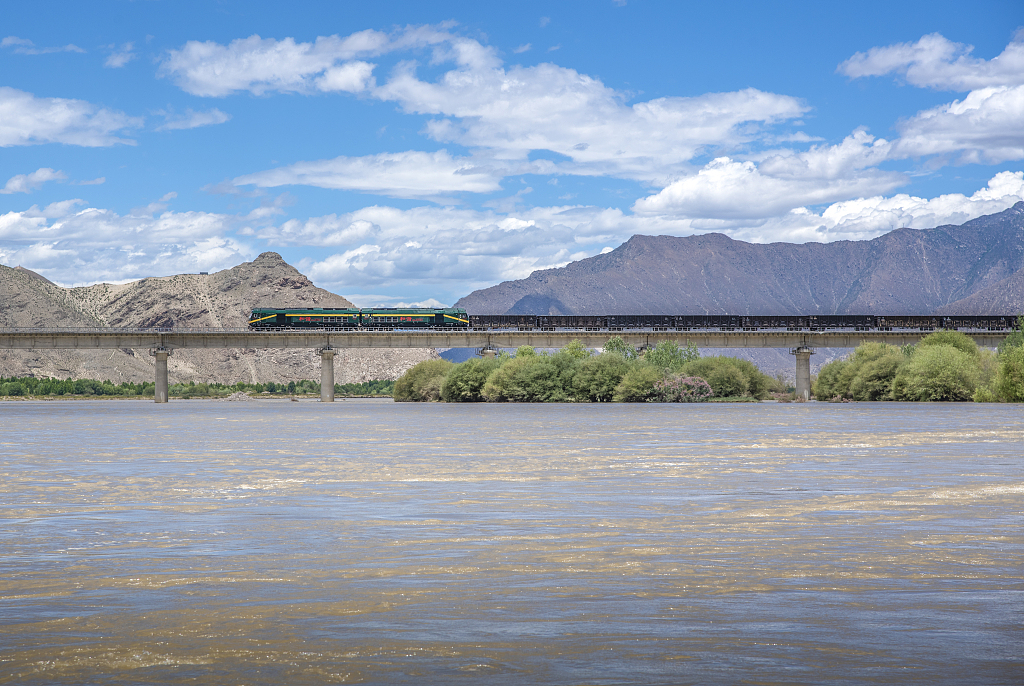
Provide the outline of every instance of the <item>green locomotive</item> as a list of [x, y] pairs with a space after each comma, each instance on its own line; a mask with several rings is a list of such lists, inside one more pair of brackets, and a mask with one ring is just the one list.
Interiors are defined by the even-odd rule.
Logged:
[[262, 330], [297, 329], [349, 329], [356, 328], [379, 329], [429, 328], [469, 328], [469, 318], [465, 309], [457, 308], [359, 308], [253, 308], [249, 323], [249, 328]]

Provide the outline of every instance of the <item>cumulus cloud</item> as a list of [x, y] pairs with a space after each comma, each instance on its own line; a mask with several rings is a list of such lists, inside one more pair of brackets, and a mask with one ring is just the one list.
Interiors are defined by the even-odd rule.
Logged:
[[41, 168], [29, 174], [23, 174], [12, 177], [8, 180], [4, 188], [0, 189], [0, 194], [29, 193], [42, 187], [45, 182], [59, 180], [63, 180], [67, 178], [63, 172], [49, 168]]
[[317, 89], [327, 92], [332, 91], [341, 91], [353, 93], [358, 93], [370, 89], [376, 85], [375, 80], [372, 74], [375, 65], [362, 61], [351, 61], [326, 70], [315, 82]]
[[231, 116], [215, 108], [205, 112], [196, 112], [188, 108], [182, 116], [162, 111], [157, 113], [165, 117], [165, 123], [157, 127], [157, 131], [194, 129], [200, 127], [224, 123], [231, 119]]
[[469, 39], [453, 39], [448, 57], [458, 65], [433, 83], [418, 79], [412, 64], [401, 65], [386, 83], [375, 90], [374, 97], [397, 102], [407, 112], [439, 116], [427, 124], [427, 132], [435, 140], [490, 150], [499, 158], [522, 159], [532, 150], [551, 150], [571, 160], [571, 173], [621, 176], [657, 182], [664, 181], [700, 151], [716, 146], [735, 146], [757, 139], [760, 125], [773, 124], [799, 116], [808, 109], [799, 99], [752, 89], [690, 97], [669, 97], [628, 105], [623, 94], [584, 74], [549, 63], [528, 67], [503, 68], [493, 50]]
[[35, 46], [32, 40], [12, 36], [8, 36], [0, 41], [0, 48], [10, 48], [16, 53], [20, 54], [33, 55], [48, 54], [62, 52], [70, 52], [85, 53], [85, 50], [73, 44], [69, 44], [62, 46], [40, 48]]
[[960, 163], [996, 163], [1024, 158], [1024, 85], [1011, 87], [1004, 86], [983, 88], [971, 92], [964, 99], [924, 111], [899, 124], [901, 136], [897, 143], [895, 152], [901, 156], [954, 155]]
[[227, 234], [238, 225], [238, 217], [200, 212], [165, 212], [155, 215], [138, 214], [120, 215], [109, 210], [90, 208], [81, 209], [82, 200], [70, 200], [52, 204], [42, 209], [34, 206], [28, 210], [0, 215], [0, 263], [29, 265], [58, 283], [117, 281], [200, 270], [211, 271], [233, 266], [254, 256], [254, 248]]
[[838, 66], [839, 71], [855, 78], [900, 73], [911, 85], [947, 90], [971, 90], [963, 99], [920, 112], [896, 125], [901, 134], [893, 149], [893, 156], [898, 158], [934, 156], [932, 166], [950, 160], [960, 163], [996, 163], [1024, 158], [1024, 51], [1024, 31], [1020, 31], [1002, 53], [990, 60], [971, 57], [973, 46], [955, 43], [936, 33], [924, 36], [916, 42], [873, 48], [865, 53], [858, 53]]
[[104, 66], [110, 68], [119, 68], [123, 67], [129, 62], [137, 56], [133, 53], [134, 44], [131, 42], [123, 44], [119, 49], [114, 49], [104, 62]]
[[309, 93], [316, 90], [357, 92], [373, 86], [371, 74], [374, 65], [360, 61], [350, 61], [395, 50], [437, 44], [449, 37], [444, 25], [437, 27], [409, 27], [390, 34], [373, 30], [360, 31], [345, 37], [333, 36], [319, 37], [313, 42], [297, 42], [291, 37], [280, 40], [255, 35], [223, 45], [210, 41], [189, 41], [182, 48], [169, 51], [161, 61], [158, 74], [170, 78], [185, 91], [198, 96], [222, 97], [236, 92], [247, 91], [257, 95], [273, 92]]
[[239, 177], [232, 181], [237, 185], [255, 185], [259, 187], [271, 187], [300, 184], [325, 188], [350, 190], [409, 198], [434, 197], [448, 193], [465, 192], [488, 192], [500, 189], [499, 181], [504, 172], [497, 165], [467, 157], [453, 157], [445, 149], [432, 153], [413, 151], [380, 154], [361, 157], [339, 157], [335, 159], [296, 163], [285, 167]]
[[60, 143], [90, 147], [100, 147], [118, 144], [134, 144], [135, 140], [119, 137], [125, 130], [141, 127], [142, 118], [131, 117], [121, 112], [98, 107], [83, 100], [37, 97], [33, 94], [7, 87], [0, 87], [0, 147], [49, 143]]
[[915, 43], [903, 43], [873, 48], [865, 52], [859, 52], [839, 65], [837, 71], [853, 78], [899, 74], [911, 85], [944, 90], [969, 90], [992, 87], [1024, 85], [1024, 32], [1019, 32], [1001, 54], [989, 60], [972, 57], [973, 46], [953, 42], [936, 33], [924, 36]]
[[795, 208], [888, 191], [906, 182], [902, 174], [882, 172], [872, 168], [887, 158], [892, 144], [883, 139], [876, 139], [862, 131], [857, 131], [837, 146], [814, 146], [807, 152], [770, 155], [758, 162], [733, 160], [727, 157], [717, 158], [698, 172], [675, 181], [659, 192], [636, 202], [632, 210], [641, 215], [668, 215], [681, 218], [752, 219], [783, 215]]
[[860, 237], [875, 237], [898, 227], [925, 228], [951, 224], [961, 224], [977, 217], [1002, 211], [1024, 199], [1024, 172], [1003, 171], [995, 175], [985, 187], [968, 196], [959, 193], [942, 195], [929, 199], [903, 194], [887, 197], [878, 196], [835, 203], [821, 214], [824, 229], [818, 232], [827, 240], [849, 239]]
[[[444, 26], [407, 27], [389, 34], [369, 29], [344, 38], [332, 36], [305, 43], [252, 36], [226, 44], [192, 41], [165, 56], [159, 71], [191, 94], [219, 97], [244, 90], [253, 93], [339, 91], [358, 93], [399, 104], [405, 112], [433, 116], [425, 130], [434, 140], [482, 150], [495, 159], [525, 160], [531, 150], [547, 150], [563, 155], [566, 173], [619, 176], [661, 183], [681, 172], [693, 157], [711, 147], [736, 147], [758, 139], [765, 127], [798, 117], [809, 109], [797, 98], [750, 89], [685, 98], [664, 98], [628, 105], [628, 96], [587, 75], [552, 64], [505, 68], [494, 47], [453, 34]], [[419, 79], [416, 62], [402, 61], [381, 86], [374, 76], [375, 65], [364, 59], [387, 53], [429, 47], [431, 65], [454, 63], [454, 67], [432, 82]]]

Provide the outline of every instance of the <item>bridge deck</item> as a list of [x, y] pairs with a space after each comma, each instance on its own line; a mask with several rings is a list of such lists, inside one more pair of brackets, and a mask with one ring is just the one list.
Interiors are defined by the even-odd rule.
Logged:
[[[185, 348], [233, 348], [256, 349], [295, 348], [514, 348], [525, 345], [541, 348], [560, 348], [575, 339], [592, 348], [601, 347], [611, 338], [616, 336], [635, 346], [652, 346], [661, 341], [674, 341], [681, 344], [692, 343], [703, 348], [783, 348], [810, 347], [854, 347], [865, 342], [884, 342], [896, 345], [913, 344], [932, 331], [903, 329], [890, 331], [841, 329], [824, 331], [804, 330], [778, 330], [736, 331], [717, 329], [674, 331], [633, 329], [592, 331], [573, 329], [548, 331], [534, 330], [408, 330], [400, 331], [336, 330], [300, 330], [259, 332], [246, 329], [96, 329], [0, 329], [0, 349], [38, 350], [42, 349]], [[998, 345], [1011, 331], [963, 330], [980, 345], [991, 347]]]

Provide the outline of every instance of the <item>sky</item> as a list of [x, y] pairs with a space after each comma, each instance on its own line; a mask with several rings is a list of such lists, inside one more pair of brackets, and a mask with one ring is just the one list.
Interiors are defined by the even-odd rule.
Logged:
[[0, 27], [0, 264], [27, 267], [64, 286], [225, 269], [274, 250], [323, 287], [364, 306], [447, 305], [476, 289], [612, 250], [636, 234], [685, 236], [715, 231], [749, 242], [865, 240], [900, 227], [930, 228], [1004, 210], [1024, 198], [1024, 2], [1011, 1], [802, 3], [605, 0], [549, 2], [261, 2], [257, 0], [126, 0], [62, 2], [6, 0]]

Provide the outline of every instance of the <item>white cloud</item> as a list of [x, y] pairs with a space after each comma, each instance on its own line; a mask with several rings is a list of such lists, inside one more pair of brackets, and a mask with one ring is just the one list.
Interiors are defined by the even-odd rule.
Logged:
[[445, 149], [432, 153], [413, 151], [394, 153], [383, 153], [362, 157], [340, 157], [330, 160], [299, 162], [289, 166], [239, 177], [232, 181], [237, 185], [253, 185], [264, 187], [300, 184], [326, 188], [352, 190], [409, 198], [434, 197], [447, 193], [466, 192], [488, 192], [500, 189], [499, 180], [505, 171], [495, 165], [465, 157], [452, 157]]
[[45, 182], [59, 180], [63, 180], [67, 178], [63, 172], [49, 168], [41, 168], [29, 174], [23, 174], [12, 177], [8, 180], [4, 188], [0, 189], [0, 194], [29, 193], [42, 187]]
[[979, 89], [971, 92], [962, 100], [921, 112], [899, 125], [901, 136], [897, 142], [895, 152], [901, 156], [956, 155], [960, 163], [993, 163], [1024, 158], [1024, 85], [1011, 87], [1004, 86]]
[[353, 93], [358, 93], [373, 88], [376, 84], [372, 74], [375, 65], [361, 61], [350, 61], [339, 66], [328, 69], [315, 82], [317, 88], [322, 91], [341, 91]]
[[826, 209], [821, 215], [825, 229], [820, 232], [827, 240], [854, 239], [860, 237], [875, 237], [897, 227], [926, 228], [951, 224], [961, 224], [977, 217], [1002, 211], [1024, 199], [1024, 172], [1003, 171], [995, 175], [985, 187], [968, 196], [961, 194], [947, 194], [929, 199], [902, 194], [889, 197], [871, 197], [837, 203]]
[[68, 44], [63, 46], [39, 48], [34, 45], [33, 41], [13, 36], [8, 36], [0, 41], [0, 48], [12, 48], [14, 53], [32, 55], [48, 54], [62, 52], [70, 52], [85, 53], [86, 51], [79, 47], [73, 44]]
[[421, 291], [427, 287], [448, 293], [492, 284], [497, 281], [525, 276], [535, 269], [558, 266], [600, 250], [604, 245], [626, 241], [636, 224], [619, 211], [599, 208], [557, 207], [527, 209], [510, 216], [497, 212], [452, 208], [422, 207], [405, 210], [374, 205], [351, 213], [312, 218], [304, 222], [294, 220], [258, 231], [257, 236], [278, 245], [309, 245], [340, 249], [328, 257], [302, 265], [312, 279], [342, 292], [381, 285], [392, 286], [399, 284]]
[[26, 92], [7, 87], [0, 87], [0, 147], [48, 143], [60, 143], [90, 147], [110, 146], [117, 144], [134, 144], [134, 140], [122, 138], [117, 135], [128, 129], [137, 128], [142, 125], [142, 119], [128, 116], [122, 112], [100, 108], [86, 101], [60, 98], [42, 98]]
[[438, 27], [411, 27], [388, 34], [373, 30], [361, 31], [342, 38], [337, 35], [317, 38], [313, 43], [296, 42], [292, 37], [278, 40], [255, 35], [223, 45], [210, 41], [189, 41], [181, 49], [169, 51], [160, 64], [159, 75], [169, 77], [186, 92], [201, 96], [222, 97], [236, 92], [247, 91], [257, 95], [273, 92], [309, 93], [318, 90], [343, 90], [355, 92], [372, 86], [372, 64], [348, 61], [361, 57], [379, 55], [389, 51], [438, 44], [449, 36], [443, 24]]
[[205, 112], [196, 112], [188, 108], [183, 115], [176, 115], [162, 111], [157, 113], [165, 117], [165, 123], [157, 127], [157, 131], [194, 129], [199, 127], [224, 123], [231, 119], [231, 116], [215, 108]]
[[905, 182], [904, 175], [878, 171], [875, 166], [886, 159], [892, 144], [882, 139], [875, 139], [862, 131], [858, 131], [836, 146], [816, 146], [803, 153], [773, 154], [760, 161], [738, 161], [725, 157], [715, 159], [696, 174], [675, 181], [659, 192], [636, 202], [632, 209], [640, 215], [666, 215], [679, 218], [728, 219], [755, 219], [782, 215], [797, 207], [819, 204], [891, 190]]
[[119, 68], [123, 67], [129, 62], [137, 56], [133, 51], [134, 44], [131, 41], [122, 45], [119, 49], [115, 49], [107, 58], [104, 63], [104, 66], [110, 68]]
[[936, 33], [927, 35], [916, 42], [873, 48], [865, 53], [858, 53], [838, 66], [838, 70], [854, 78], [894, 73], [903, 75], [907, 82], [915, 86], [952, 90], [971, 90], [966, 97], [919, 113], [896, 125], [902, 135], [893, 148], [893, 157], [941, 156], [930, 161], [933, 166], [949, 159], [961, 163], [996, 163], [1024, 158], [1024, 29], [1018, 33], [1001, 54], [990, 60], [971, 57], [973, 46], [955, 43]]
[[83, 186], [90, 185], [100, 185], [106, 182], [106, 177], [99, 177], [91, 180], [73, 181], [71, 185], [79, 185]]
[[853, 78], [900, 73], [910, 85], [946, 90], [970, 90], [989, 87], [1024, 85], [1024, 32], [1019, 32], [1001, 54], [990, 60], [971, 57], [973, 46], [952, 42], [937, 33], [926, 35], [915, 43], [904, 43], [872, 48], [865, 53], [859, 52], [838, 66], [837, 71]]
[[251, 258], [256, 253], [252, 247], [228, 235], [238, 223], [237, 217], [200, 212], [164, 212], [158, 215], [133, 214], [122, 216], [108, 210], [92, 208], [80, 209], [81, 199], [52, 204], [41, 210], [36, 206], [22, 212], [10, 212], [0, 216], [0, 262], [26, 265], [59, 283], [115, 281], [201, 270], [210, 271], [229, 267]]
[[[733, 148], [759, 139], [764, 127], [797, 117], [809, 109], [796, 98], [751, 89], [686, 98], [664, 98], [628, 105], [627, 96], [591, 77], [553, 64], [504, 68], [495, 48], [452, 34], [443, 26], [408, 27], [390, 34], [369, 30], [346, 37], [321, 37], [310, 43], [251, 37], [224, 44], [192, 41], [166, 55], [159, 72], [192, 94], [218, 97], [245, 90], [252, 93], [337, 91], [367, 93], [376, 98], [397, 102], [406, 112], [436, 116], [425, 129], [434, 140], [474, 148], [495, 159], [524, 160], [531, 150], [547, 150], [564, 155], [563, 173], [622, 176], [661, 184], [688, 169], [689, 159], [711, 147]], [[381, 87], [373, 75], [374, 65], [363, 58], [423, 47], [432, 48], [431, 64], [456, 63], [433, 83], [418, 79], [414, 62], [401, 62]]]
[[512, 50], [516, 54], [520, 54], [529, 51], [532, 47], [532, 43], [525, 43]]
[[532, 150], [549, 150], [570, 158], [564, 169], [567, 173], [609, 175], [663, 182], [685, 168], [689, 159], [711, 146], [737, 146], [758, 138], [762, 126], [797, 117], [808, 109], [798, 99], [752, 89], [684, 98], [662, 98], [627, 106], [625, 95], [584, 74], [552, 64], [504, 69], [491, 50], [470, 39], [452, 39], [450, 56], [458, 65], [434, 82], [419, 81], [411, 64], [401, 65], [386, 83], [374, 91], [375, 97], [399, 103], [406, 112], [442, 116], [428, 123], [427, 132], [433, 139], [491, 151], [497, 158], [522, 159]]

